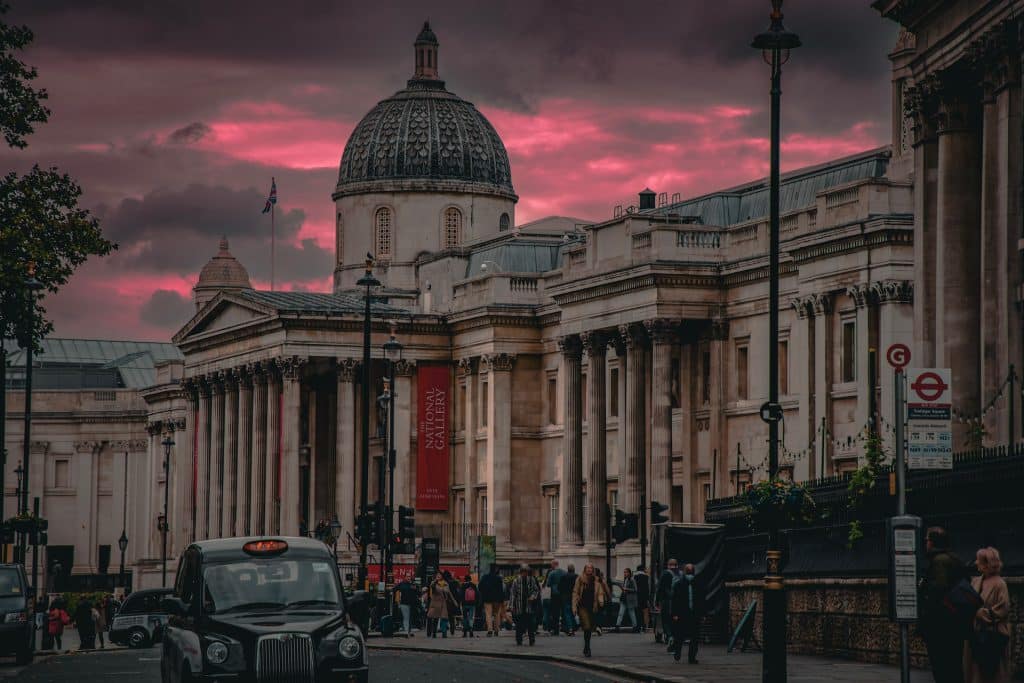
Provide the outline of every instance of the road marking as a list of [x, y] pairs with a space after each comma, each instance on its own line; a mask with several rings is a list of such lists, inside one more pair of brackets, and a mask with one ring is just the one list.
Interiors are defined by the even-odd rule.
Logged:
[[143, 662], [156, 662], [160, 661], [160, 657], [150, 658], [140, 657], [139, 656], [138, 661]]

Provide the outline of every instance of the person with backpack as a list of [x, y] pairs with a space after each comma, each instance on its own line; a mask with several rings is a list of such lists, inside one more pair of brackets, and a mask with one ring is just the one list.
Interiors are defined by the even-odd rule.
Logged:
[[462, 586], [462, 615], [463, 637], [475, 637], [474, 630], [474, 625], [476, 613], [476, 608], [479, 596], [477, 588], [470, 575], [466, 574]]
[[47, 632], [53, 640], [58, 652], [63, 651], [62, 637], [64, 632], [65, 627], [71, 623], [70, 615], [65, 611], [62, 600], [55, 600], [50, 607], [48, 614]]
[[950, 538], [943, 527], [930, 527], [926, 533], [926, 550], [928, 565], [920, 587], [918, 631], [924, 640], [936, 683], [963, 683], [963, 656], [966, 625], [962, 623], [949, 599], [951, 591], [966, 578], [966, 569], [963, 563], [950, 549]]

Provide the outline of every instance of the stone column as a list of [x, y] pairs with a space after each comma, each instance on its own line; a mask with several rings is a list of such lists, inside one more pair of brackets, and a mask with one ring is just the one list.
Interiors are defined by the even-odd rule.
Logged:
[[280, 517], [277, 532], [286, 535], [298, 535], [300, 518], [304, 511], [300, 511], [300, 461], [299, 452], [301, 437], [301, 396], [303, 367], [308, 359], [292, 356], [278, 359], [278, 364], [281, 371], [283, 386], [283, 404], [281, 420], [282, 429], [281, 438], [279, 498]]
[[[980, 176], [979, 143], [975, 118], [975, 93], [963, 87], [963, 75], [951, 73], [940, 91], [938, 134], [938, 158], [936, 272], [937, 294], [936, 317], [936, 364], [950, 369], [958, 408], [969, 415], [980, 411], [979, 391], [980, 359], [978, 336], [980, 329], [980, 241], [978, 237], [980, 217]], [[954, 423], [954, 443], [963, 443], [966, 439], [966, 427]]]
[[239, 535], [251, 535], [251, 484], [253, 476], [252, 461], [252, 449], [254, 432], [253, 421], [253, 389], [252, 376], [247, 368], [241, 368], [238, 373], [237, 414], [237, 435], [236, 440], [237, 462], [235, 496], [234, 534]]
[[585, 534], [586, 545], [598, 553], [605, 542], [606, 530], [608, 522], [607, 507], [607, 415], [606, 359], [608, 339], [604, 332], [586, 332], [581, 335], [581, 340], [588, 357], [588, 451], [586, 459], [587, 480], [587, 500]]
[[734, 490], [735, 474], [730, 475], [731, 468], [735, 467], [735, 445], [728, 442], [725, 417], [726, 391], [727, 381], [725, 367], [725, 350], [729, 337], [729, 327], [728, 320], [720, 316], [712, 319], [707, 331], [709, 358], [709, 392], [707, 428], [712, 449], [717, 448], [722, 466], [719, 471], [721, 479], [718, 489], [723, 497]]
[[559, 498], [561, 520], [560, 533], [562, 546], [575, 546], [583, 543], [582, 492], [582, 367], [582, 344], [578, 336], [565, 336], [558, 342], [563, 355], [563, 390], [564, 414], [562, 459]]
[[857, 399], [854, 417], [855, 428], [860, 429], [867, 424], [870, 418], [869, 412], [870, 398], [870, 371], [868, 357], [870, 342], [870, 309], [872, 305], [872, 293], [870, 285], [863, 283], [847, 287], [847, 293], [853, 301], [856, 309], [855, 330], [855, 379], [857, 387]]
[[222, 524], [224, 481], [224, 422], [225, 390], [223, 372], [217, 372], [211, 386], [212, 396], [210, 423], [210, 468], [208, 480], [208, 525], [207, 538], [223, 538]]
[[496, 353], [484, 357], [481, 362], [485, 364], [489, 374], [488, 389], [488, 408], [489, 412], [487, 430], [488, 461], [490, 465], [489, 488], [488, 522], [492, 527], [497, 542], [505, 547], [511, 547], [511, 521], [514, 511], [512, 507], [511, 428], [512, 389], [512, 366], [516, 355], [505, 353]]
[[78, 487], [74, 501], [75, 515], [81, 526], [73, 536], [74, 552], [74, 566], [64, 570], [76, 573], [94, 573], [96, 569], [97, 552], [96, 519], [95, 513], [97, 490], [97, 459], [103, 443], [92, 441], [75, 442], [75, 460], [76, 480]]
[[476, 523], [477, 512], [475, 502], [475, 491], [478, 475], [476, 456], [476, 433], [477, 429], [476, 410], [475, 378], [474, 371], [477, 360], [473, 358], [463, 358], [458, 361], [459, 372], [463, 375], [465, 383], [464, 404], [464, 470], [463, 474], [465, 503], [465, 524], [471, 525]]
[[208, 505], [210, 489], [211, 457], [210, 431], [211, 417], [211, 384], [204, 380], [199, 386], [198, 448], [195, 489], [195, 525], [194, 540], [204, 540], [209, 538], [209, 518]]
[[280, 424], [282, 392], [282, 385], [274, 361], [267, 361], [264, 367], [267, 377], [266, 404], [266, 440], [264, 486], [264, 534], [280, 534], [279, 463], [281, 449], [280, 438]]
[[267, 392], [268, 388], [267, 375], [261, 363], [250, 363], [249, 369], [253, 379], [253, 396], [252, 400], [253, 422], [253, 435], [249, 500], [250, 520], [250, 532], [254, 535], [263, 535], [267, 533], [267, 511], [269, 507], [266, 497], [267, 454], [268, 450], [267, 435]]
[[[885, 352], [893, 343], [902, 343], [911, 347], [914, 331], [913, 309], [914, 295], [914, 281], [904, 280], [886, 280], [873, 283], [872, 287], [874, 299], [878, 302], [879, 312], [879, 362], [881, 366], [880, 397], [878, 409], [886, 425], [893, 425], [895, 420], [892, 372], [885, 358]], [[881, 429], [880, 434], [886, 447], [890, 449], [894, 446], [894, 433], [889, 429]]]
[[[790, 337], [791, 341], [790, 352], [790, 393], [798, 396], [799, 423], [796, 435], [788, 436], [791, 444], [811, 444], [815, 441], [816, 425], [814, 395], [814, 336], [813, 305], [808, 297], [798, 297], [791, 302], [796, 315]], [[795, 462], [793, 477], [798, 480], [814, 479], [817, 475], [817, 457], [809, 456]]]
[[[826, 430], [831, 433], [833, 425], [833, 417], [831, 412], [834, 359], [832, 314], [833, 298], [830, 293], [814, 294], [810, 295], [810, 304], [814, 313], [814, 411], [816, 419], [816, 429], [820, 429], [820, 421], [824, 418]], [[832, 462], [833, 450], [830, 439], [826, 437], [824, 463], [821, 462], [821, 432], [816, 440], [817, 449], [815, 455], [819, 477], [827, 476], [832, 473]]]
[[234, 369], [225, 374], [224, 436], [224, 479], [223, 486], [221, 535], [227, 537], [235, 536], [235, 523], [237, 508], [236, 492], [238, 475], [237, 441], [239, 397], [238, 374]]
[[337, 409], [335, 490], [339, 519], [343, 529], [343, 534], [338, 546], [346, 547], [344, 532], [355, 534], [355, 513], [357, 502], [356, 451], [355, 430], [355, 404], [354, 383], [355, 373], [359, 366], [353, 359], [337, 359], [336, 369], [337, 383]]
[[395, 440], [396, 462], [394, 474], [395, 510], [397, 525], [397, 506], [408, 505], [410, 500], [409, 481], [415, 455], [410, 451], [412, 418], [412, 379], [415, 369], [414, 362], [403, 359], [396, 364], [395, 373]]
[[914, 264], [914, 289], [916, 293], [914, 308], [914, 340], [912, 355], [915, 365], [922, 367], [935, 367], [936, 319], [936, 235], [938, 163], [938, 147], [936, 135], [936, 80], [933, 76], [906, 89], [904, 106], [912, 121], [914, 140]]
[[641, 508], [641, 500], [646, 479], [646, 431], [644, 418], [646, 398], [645, 391], [643, 335], [639, 329], [628, 325], [621, 325], [619, 332], [626, 346], [627, 359], [625, 421], [627, 450], [625, 460], [625, 471], [620, 478], [619, 506], [628, 513], [644, 514]]
[[[1016, 35], [1016, 22], [1010, 21], [997, 26], [982, 37], [977, 56], [984, 92], [982, 146], [982, 258], [981, 371], [982, 376], [981, 397], [986, 404], [996, 396], [1009, 373], [1009, 364], [1014, 363], [1019, 373], [1021, 369], [1021, 316], [1017, 304], [1017, 288], [1021, 281], [1020, 253], [1017, 243], [1021, 219], [1019, 202], [1022, 174], [1020, 149], [1022, 142], [1020, 38]], [[1006, 444], [1009, 438], [1008, 422], [1015, 419], [1014, 440], [1021, 438], [1019, 411], [1012, 418], [1008, 413], [1008, 401], [996, 400], [985, 422], [991, 444]]]
[[[668, 506], [670, 512], [672, 508], [672, 416], [671, 412], [672, 364], [672, 344], [677, 337], [677, 333], [670, 321], [658, 319], [643, 321], [652, 343], [651, 434], [651, 487], [648, 506], [653, 500]], [[687, 486], [684, 490], [684, 497], [691, 495], [691, 483], [687, 481]]]
[[185, 397], [186, 415], [183, 422], [172, 436], [175, 442], [173, 449], [170, 470], [167, 475], [171, 492], [169, 515], [172, 521], [168, 536], [168, 553], [170, 558], [172, 548], [176, 551], [182, 550], [187, 542], [195, 540], [195, 502], [193, 495], [195, 484], [194, 476], [198, 453], [197, 444], [197, 427], [199, 416], [199, 406], [198, 385], [194, 379], [185, 379], [182, 383], [182, 391]]

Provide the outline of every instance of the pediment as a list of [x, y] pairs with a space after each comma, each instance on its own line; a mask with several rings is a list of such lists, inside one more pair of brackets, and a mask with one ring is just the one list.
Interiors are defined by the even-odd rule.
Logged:
[[207, 303], [173, 338], [173, 342], [179, 345], [193, 337], [202, 336], [222, 330], [239, 328], [253, 322], [267, 319], [276, 313], [274, 309], [222, 291]]

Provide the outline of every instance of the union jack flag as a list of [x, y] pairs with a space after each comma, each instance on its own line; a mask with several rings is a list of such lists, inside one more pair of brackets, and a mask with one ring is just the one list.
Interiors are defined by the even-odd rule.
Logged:
[[266, 201], [265, 207], [263, 208], [262, 213], [267, 213], [272, 211], [272, 205], [277, 204], [277, 199], [276, 180], [272, 177], [272, 184], [269, 195]]

